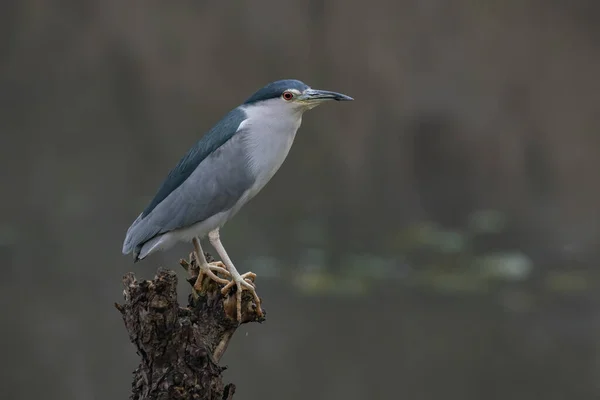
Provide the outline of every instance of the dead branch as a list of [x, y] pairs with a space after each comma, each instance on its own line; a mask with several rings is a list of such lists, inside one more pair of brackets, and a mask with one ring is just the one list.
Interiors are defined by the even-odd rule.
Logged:
[[[228, 294], [222, 295], [219, 286], [213, 281], [205, 277], [200, 293], [193, 290], [188, 297], [188, 307], [180, 307], [177, 300], [177, 277], [175, 272], [160, 268], [153, 280], [137, 281], [133, 273], [126, 274], [123, 279], [125, 304], [114, 304], [121, 313], [130, 338], [141, 358], [140, 364], [134, 373], [130, 399], [135, 400], [225, 400], [232, 399], [235, 389], [235, 384], [224, 385], [221, 375], [225, 368], [217, 365], [237, 328], [235, 300], [235, 284]], [[261, 322], [265, 319], [257, 316], [252, 296], [245, 290], [242, 297], [242, 323]], [[190, 273], [188, 281], [192, 287], [199, 273], [194, 259], [190, 255], [190, 262], [180, 259], [180, 264]], [[211, 263], [212, 258], [207, 252], [207, 259]]]

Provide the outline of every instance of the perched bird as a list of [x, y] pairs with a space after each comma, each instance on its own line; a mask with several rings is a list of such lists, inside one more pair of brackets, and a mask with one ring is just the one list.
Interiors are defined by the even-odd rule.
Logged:
[[[250, 290], [256, 303], [258, 315], [262, 314], [260, 303], [253, 282], [255, 277], [254, 273], [239, 274], [220, 240], [219, 229], [266, 185], [283, 163], [291, 147], [297, 131], [301, 124], [303, 113], [328, 100], [347, 101], [354, 99], [340, 93], [312, 89], [299, 80], [279, 80], [271, 83], [257, 91], [242, 104], [229, 112], [195, 144], [170, 172], [153, 199], [128, 229], [122, 248], [124, 254], [132, 253], [136, 262], [157, 251], [167, 249], [178, 242], [193, 242], [194, 256], [201, 270], [194, 288], [199, 289], [204, 274], [226, 287], [221, 288], [224, 295], [236, 284], [237, 318], [241, 319], [241, 290]], [[223, 262], [208, 263], [201, 248], [200, 239], [207, 236]], [[215, 272], [231, 277], [230, 281], [217, 276]]]

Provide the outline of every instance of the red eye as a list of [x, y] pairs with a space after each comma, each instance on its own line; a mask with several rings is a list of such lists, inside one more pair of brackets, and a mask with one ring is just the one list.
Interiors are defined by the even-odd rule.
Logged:
[[285, 92], [284, 92], [282, 96], [286, 101], [290, 101], [294, 96], [293, 93], [292, 93], [288, 91]]

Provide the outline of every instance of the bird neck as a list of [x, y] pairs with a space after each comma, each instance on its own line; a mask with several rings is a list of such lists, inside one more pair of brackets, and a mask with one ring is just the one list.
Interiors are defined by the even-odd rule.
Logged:
[[267, 133], [278, 135], [290, 135], [293, 137], [301, 124], [304, 110], [297, 108], [293, 108], [286, 104], [283, 104], [279, 101], [266, 101], [259, 104], [243, 107], [247, 117], [247, 122], [253, 129], [263, 133]]

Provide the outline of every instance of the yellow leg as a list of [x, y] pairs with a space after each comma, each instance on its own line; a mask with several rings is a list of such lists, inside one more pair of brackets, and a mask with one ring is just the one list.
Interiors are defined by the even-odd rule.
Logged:
[[253, 295], [256, 306], [256, 313], [259, 317], [263, 316], [260, 299], [256, 293], [255, 286], [253, 282], [257, 275], [251, 272], [240, 275], [239, 273], [233, 264], [220, 240], [219, 230], [217, 229], [209, 233], [209, 240], [223, 261], [233, 280], [228, 282], [221, 292], [225, 295], [231, 288], [235, 284], [237, 288], [236, 295], [236, 300], [237, 320], [241, 321], [242, 290], [248, 290]]
[[227, 270], [222, 262], [213, 262], [209, 264], [206, 260], [198, 238], [194, 238], [193, 241], [195, 258], [200, 269], [198, 276], [194, 285], [194, 290], [200, 290], [202, 286], [202, 281], [205, 274], [210, 278], [218, 283], [227, 285], [231, 282], [229, 280], [218, 277], [214, 272], [220, 273], [226, 276], [232, 276]]

